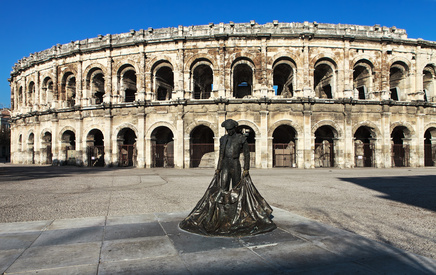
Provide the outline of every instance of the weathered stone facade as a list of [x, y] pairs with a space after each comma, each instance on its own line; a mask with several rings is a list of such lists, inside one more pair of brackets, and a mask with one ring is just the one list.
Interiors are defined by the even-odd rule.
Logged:
[[251, 146], [252, 167], [264, 168], [281, 166], [303, 168], [326, 167], [354, 167], [433, 166], [435, 162], [436, 126], [436, 95], [435, 86], [436, 42], [407, 38], [406, 30], [376, 26], [339, 25], [312, 23], [270, 23], [260, 25], [253, 21], [245, 24], [225, 24], [142, 30], [73, 42], [36, 53], [19, 61], [11, 72], [12, 124], [12, 163], [71, 163], [81, 165], [114, 165], [144, 167], [171, 167], [182, 168], [204, 166], [213, 167], [217, 161], [218, 142], [225, 130], [219, 125], [228, 117], [238, 121]]

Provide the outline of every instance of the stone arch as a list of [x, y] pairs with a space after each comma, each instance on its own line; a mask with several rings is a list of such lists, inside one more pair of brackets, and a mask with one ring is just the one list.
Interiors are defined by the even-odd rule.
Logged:
[[129, 166], [137, 166], [137, 154], [136, 143], [138, 139], [137, 129], [129, 123], [125, 123], [117, 127], [116, 132], [116, 140], [118, 148], [117, 149], [118, 166], [124, 167]]
[[207, 99], [210, 97], [213, 90], [213, 85], [215, 77], [213, 63], [209, 59], [205, 58], [197, 59], [191, 64], [190, 71], [190, 90], [193, 91], [193, 99]]
[[272, 142], [272, 148], [273, 163], [273, 167], [297, 167], [297, 163], [296, 154], [298, 131], [286, 120], [282, 120], [283, 123], [279, 124], [275, 124], [271, 134]]
[[276, 53], [275, 53], [273, 57], [271, 59], [272, 62], [269, 62], [268, 64], [268, 68], [272, 69], [275, 63], [276, 64], [279, 60], [283, 59], [287, 59], [291, 61], [295, 64], [295, 68], [297, 71], [297, 68], [302, 66], [302, 59], [300, 55], [297, 55], [295, 54], [291, 51], [280, 51]]
[[[160, 63], [166, 62], [172, 64], [175, 64], [174, 59], [167, 55], [160, 55], [152, 58], [146, 62], [146, 71], [148, 71], [152, 73]], [[171, 68], [175, 69], [173, 67]], [[172, 66], [174, 65], [170, 65]]]
[[62, 76], [61, 79], [61, 90], [59, 95], [58, 100], [65, 102], [65, 107], [70, 107], [74, 106], [76, 98], [76, 94], [77, 86], [76, 76], [72, 71], [68, 70], [69, 71], [64, 71]]
[[414, 136], [414, 132], [410, 125], [407, 125], [407, 123], [401, 123], [397, 122], [391, 124], [391, 130], [390, 134], [391, 140], [391, 163], [392, 167], [408, 167], [410, 164], [410, 149], [411, 141]]
[[352, 131], [353, 134], [356, 133], [357, 129], [361, 127], [367, 127], [372, 130], [371, 131], [374, 136], [372, 137], [376, 138], [380, 138], [381, 137], [381, 133], [380, 130], [376, 124], [370, 121], [365, 121], [357, 123], [353, 126]]
[[353, 65], [353, 82], [354, 98], [363, 99], [368, 99], [368, 94], [372, 91], [373, 87], [373, 82], [374, 66], [372, 62], [367, 59], [358, 59]]
[[107, 71], [105, 67], [98, 63], [88, 66], [84, 72], [85, 77], [86, 89], [89, 93], [88, 95], [91, 99], [93, 104], [99, 104], [103, 103], [103, 98], [106, 92], [106, 82], [111, 80], [106, 80], [107, 75]]
[[64, 127], [59, 131], [58, 136], [61, 139], [58, 141], [61, 141], [62, 134], [66, 131], [70, 131], [74, 133], [75, 134], [76, 134], [76, 130], [72, 127], [70, 126], [66, 126]]
[[150, 140], [152, 156], [151, 165], [153, 167], [174, 167], [174, 133], [176, 133], [166, 126], [158, 126], [152, 129], [150, 136]]
[[189, 136], [193, 129], [199, 126], [203, 125], [209, 128], [213, 131], [215, 137], [219, 136], [218, 135], [218, 128], [215, 123], [212, 123], [208, 121], [202, 120], [197, 120], [199, 121], [195, 121], [186, 126], [185, 131], [185, 136]]
[[242, 98], [248, 96], [252, 96], [256, 79], [255, 76], [255, 66], [252, 60], [245, 57], [241, 57], [233, 61], [231, 68], [231, 78], [230, 76], [233, 97], [238, 98]]
[[[192, 71], [195, 67], [196, 66], [203, 64], [210, 64], [211, 67], [214, 68], [216, 67], [217, 61], [215, 56], [211, 56], [203, 54], [196, 54], [194, 55], [189, 57], [185, 62], [185, 70], [190, 70], [192, 73]], [[204, 62], [206, 63], [201, 63]]]
[[170, 129], [173, 133], [177, 133], [177, 129], [172, 123], [164, 121], [158, 121], [160, 122], [156, 122], [151, 125], [150, 126], [146, 132], [146, 137], [147, 139], [151, 139], [151, 135], [154, 130], [159, 127], [166, 127]]
[[113, 136], [117, 137], [118, 139], [118, 135], [122, 129], [127, 128], [129, 128], [134, 131], [134, 132], [138, 139], [138, 131], [136, 127], [131, 123], [122, 123], [114, 129]]
[[28, 83], [27, 88], [27, 95], [26, 99], [27, 99], [26, 105], [28, 106], [32, 106], [32, 104], [36, 103], [34, 102], [36, 91], [36, 86], [34, 81], [32, 80], [31, 79]]
[[49, 128], [45, 128], [41, 130], [40, 134], [39, 138], [40, 136], [40, 140], [41, 140], [43, 139], [45, 134], [48, 133], [52, 134], [52, 130]]
[[314, 159], [315, 167], [333, 167], [337, 165], [336, 160], [336, 155], [338, 146], [336, 141], [339, 135], [337, 129], [333, 127], [330, 123], [320, 123], [315, 129], [313, 136], [314, 138]]
[[253, 129], [255, 134], [256, 138], [258, 138], [262, 135], [261, 134], [259, 127], [253, 122], [248, 120], [242, 119], [241, 120], [237, 120], [238, 124], [238, 128], [240, 126], [248, 126]]
[[335, 98], [336, 90], [336, 76], [337, 66], [336, 62], [332, 59], [327, 57], [322, 57], [315, 62], [312, 68], [313, 68], [313, 89], [315, 93], [315, 97], [322, 98], [326, 98], [330, 99]]
[[170, 100], [175, 86], [174, 79], [174, 68], [171, 62], [161, 59], [153, 64], [151, 72], [152, 72], [152, 89], [155, 100]]
[[46, 76], [44, 77], [43, 78], [42, 84], [41, 101], [42, 103], [48, 105], [53, 101], [54, 97], [54, 84], [53, 80], [51, 76]]
[[294, 90], [297, 85], [297, 79], [296, 74], [297, 70], [297, 66], [294, 60], [290, 58], [285, 56], [286, 57], [280, 57], [273, 62], [271, 73], [273, 85], [274, 90], [276, 95], [279, 95], [285, 97], [294, 97]]
[[431, 123], [427, 125], [426, 124], [424, 135], [424, 166], [436, 166], [436, 123]]
[[272, 137], [272, 135], [276, 129], [278, 127], [282, 125], [286, 125], [291, 127], [295, 129], [296, 133], [296, 138], [298, 138], [299, 133], [303, 133], [303, 128], [295, 122], [289, 119], [282, 119], [275, 122], [269, 127], [268, 132], [268, 137]]
[[427, 101], [434, 102], [436, 98], [436, 69], [434, 64], [426, 64], [422, 71], [423, 82], [424, 100]]
[[407, 94], [410, 88], [409, 86], [410, 77], [409, 79], [410, 70], [411, 66], [409, 61], [402, 58], [396, 58], [391, 60], [389, 70], [389, 87], [391, 95], [390, 96], [391, 99], [396, 101], [398, 100], [403, 101], [407, 99]]
[[213, 168], [215, 165], [215, 140], [216, 136], [212, 128], [203, 124], [199, 124], [192, 129], [189, 133], [189, 137], [190, 145], [189, 143], [190, 159], [190, 167], [209, 167]]
[[413, 127], [410, 123], [406, 122], [393, 122], [395, 123], [391, 123], [390, 128], [390, 133], [392, 133], [395, 128], [398, 127], [403, 127], [406, 129], [405, 134], [408, 135], [404, 137], [410, 139], [415, 137], [415, 131]]
[[87, 166], [92, 167], [101, 167], [105, 165], [104, 154], [105, 156], [104, 135], [102, 130], [97, 127], [93, 127], [93, 128], [86, 132], [86, 139], [85, 137], [86, 144]]
[[117, 88], [118, 94], [123, 98], [122, 102], [131, 102], [135, 101], [135, 95], [138, 89], [137, 76], [137, 71], [133, 65], [127, 63], [118, 68], [117, 75]]
[[52, 148], [53, 140], [52, 133], [51, 129], [47, 128], [44, 128], [41, 132], [40, 136], [41, 144], [41, 151], [42, 163], [45, 164], [51, 164], [53, 161]]
[[35, 164], [35, 135], [33, 130], [31, 130], [28, 132], [27, 145], [27, 149], [29, 156], [29, 163], [31, 164]]
[[329, 126], [333, 128], [334, 129], [333, 133], [335, 134], [335, 138], [341, 138], [343, 137], [343, 133], [341, 128], [337, 123], [332, 120], [324, 120], [317, 122], [312, 128], [311, 132], [312, 136], [314, 136], [317, 129], [323, 126]]

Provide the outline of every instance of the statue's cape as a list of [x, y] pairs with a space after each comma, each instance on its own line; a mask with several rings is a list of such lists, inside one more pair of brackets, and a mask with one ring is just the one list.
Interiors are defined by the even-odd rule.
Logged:
[[271, 219], [272, 208], [260, 194], [254, 185], [249, 175], [243, 176], [239, 184], [229, 191], [224, 191], [221, 187], [218, 173], [213, 178], [209, 186], [204, 195], [192, 211], [179, 225], [181, 229], [194, 233], [205, 235], [222, 236], [241, 236], [252, 235], [267, 232], [274, 230], [277, 227]]

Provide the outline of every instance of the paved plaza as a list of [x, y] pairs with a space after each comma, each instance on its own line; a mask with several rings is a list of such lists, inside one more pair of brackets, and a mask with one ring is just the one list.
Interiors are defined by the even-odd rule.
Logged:
[[435, 232], [436, 208], [436, 170], [432, 168], [404, 169], [326, 169], [307, 170], [287, 169], [251, 170], [252, 179], [262, 195], [274, 208], [274, 221], [278, 226], [278, 230], [257, 236], [238, 238], [220, 238], [200, 236], [181, 231], [177, 225], [190, 211], [203, 194], [213, 175], [214, 169], [94, 169], [70, 167], [18, 166], [0, 164], [0, 273], [14, 274], [207, 274], [285, 274], [436, 274]]

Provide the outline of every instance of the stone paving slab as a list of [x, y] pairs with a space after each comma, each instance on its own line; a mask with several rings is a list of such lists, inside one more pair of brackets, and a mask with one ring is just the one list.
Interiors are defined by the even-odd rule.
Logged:
[[96, 217], [35, 222], [0, 224], [0, 273], [9, 274], [210, 274], [396, 274], [436, 274], [436, 260], [423, 257], [374, 241], [352, 233], [319, 223], [274, 207], [274, 220], [278, 228], [272, 232], [254, 236], [242, 237], [207, 237], [189, 233], [179, 229], [178, 224], [189, 212], [142, 214], [144, 215], [108, 217]]

